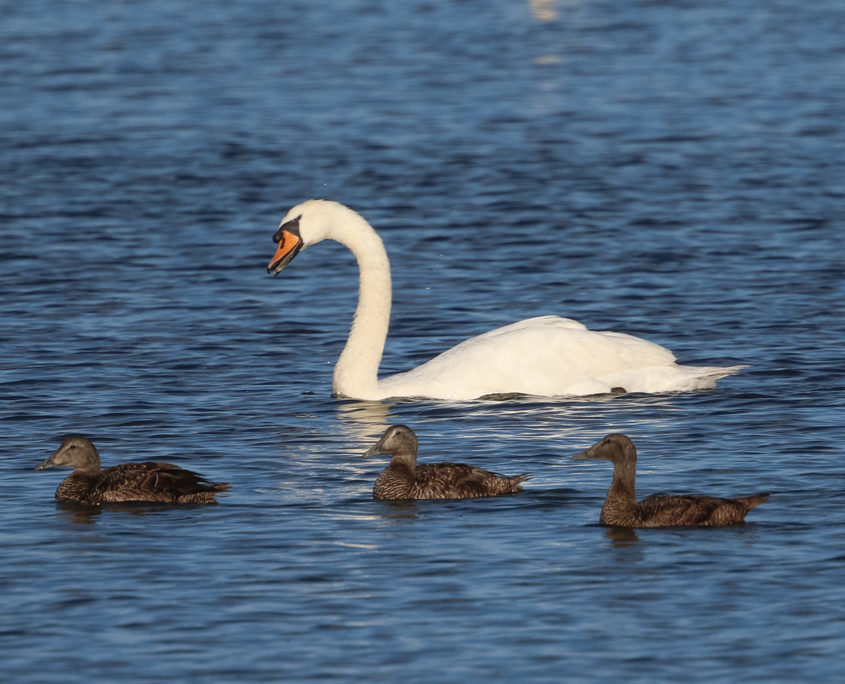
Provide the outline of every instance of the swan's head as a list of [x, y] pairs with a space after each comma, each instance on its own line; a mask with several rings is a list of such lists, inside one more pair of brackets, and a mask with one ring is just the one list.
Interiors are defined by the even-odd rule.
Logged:
[[277, 245], [277, 250], [268, 266], [268, 272], [275, 276], [287, 266], [301, 250], [328, 238], [339, 213], [355, 214], [351, 210], [336, 202], [316, 199], [312, 199], [297, 205], [290, 209], [280, 223], [272, 239]]
[[620, 433], [614, 433], [608, 435], [586, 450], [572, 456], [573, 460], [599, 459], [614, 462], [630, 459], [636, 460], [636, 452], [633, 443], [629, 437]]
[[65, 437], [60, 446], [54, 454], [36, 466], [35, 471], [55, 467], [71, 467], [84, 471], [98, 471], [100, 467], [99, 455], [93, 443], [84, 437], [77, 435], [70, 435]]
[[364, 454], [364, 457], [369, 457], [376, 454], [405, 455], [416, 457], [418, 444], [416, 435], [410, 428], [404, 425], [395, 425], [388, 428], [380, 440]]

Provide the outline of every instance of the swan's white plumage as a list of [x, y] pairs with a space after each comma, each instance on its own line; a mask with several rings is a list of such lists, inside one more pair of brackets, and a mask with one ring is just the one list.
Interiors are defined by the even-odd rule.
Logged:
[[321, 200], [309, 200], [289, 210], [281, 225], [299, 217], [298, 228], [303, 248], [325, 239], [333, 239], [347, 246], [357, 258], [360, 272], [359, 301], [349, 338], [335, 369], [333, 389], [338, 396], [370, 400], [403, 397], [467, 400], [493, 394], [517, 393], [544, 396], [603, 394], [619, 387], [629, 392], [670, 392], [712, 387], [717, 380], [743, 367], [695, 367], [678, 365], [672, 352], [654, 343], [623, 333], [588, 330], [582, 323], [553, 315], [527, 319], [470, 338], [414, 369], [379, 380], [377, 376], [388, 327], [391, 299], [390, 265], [380, 237], [360, 215], [338, 203]]

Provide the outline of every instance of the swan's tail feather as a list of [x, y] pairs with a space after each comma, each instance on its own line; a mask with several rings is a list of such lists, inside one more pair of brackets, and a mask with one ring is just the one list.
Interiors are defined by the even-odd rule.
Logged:
[[[619, 393], [630, 392], [653, 393], [687, 391], [703, 389], [710, 389], [716, 386], [717, 380], [736, 373], [747, 366], [743, 365], [725, 367], [709, 366], [690, 366], [673, 364], [669, 366], [663, 366], [631, 369], [603, 376], [601, 380], [605, 385], [601, 392]], [[589, 392], [580, 392], [579, 394], [586, 394]]]
[[702, 389], [715, 387], [717, 381], [725, 377], [736, 374], [741, 370], [748, 367], [747, 365], [737, 365], [735, 366], [722, 367], [714, 366], [681, 366], [686, 372], [691, 384], [687, 387], [681, 387], [678, 389]]
[[750, 367], [746, 364], [726, 367], [700, 367], [696, 370], [700, 371], [701, 376], [711, 378], [715, 380], [738, 373], [740, 370]]

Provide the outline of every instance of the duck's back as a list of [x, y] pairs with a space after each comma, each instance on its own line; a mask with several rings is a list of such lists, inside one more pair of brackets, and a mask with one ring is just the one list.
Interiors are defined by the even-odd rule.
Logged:
[[123, 464], [102, 469], [98, 475], [89, 477], [73, 474], [62, 483], [56, 493], [57, 499], [95, 505], [103, 503], [136, 502], [187, 503], [215, 503], [214, 494], [228, 490], [227, 483], [211, 483], [196, 473], [168, 463], [143, 462]]
[[694, 494], [676, 495], [664, 495], [654, 494], [637, 503], [637, 513], [643, 527], [682, 526], [723, 526], [743, 522], [748, 511], [768, 499], [768, 494], [757, 494], [736, 499], [731, 499]]
[[476, 498], [515, 493], [522, 490], [521, 483], [529, 478], [528, 474], [522, 474], [512, 477], [500, 475], [479, 467], [446, 462], [434, 464], [418, 464], [413, 479], [407, 469], [388, 466], [378, 478], [374, 488], [374, 497], [382, 499], [443, 499]]

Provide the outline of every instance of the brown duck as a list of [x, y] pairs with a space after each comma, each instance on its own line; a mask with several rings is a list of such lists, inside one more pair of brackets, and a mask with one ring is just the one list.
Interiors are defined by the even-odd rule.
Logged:
[[229, 489], [228, 483], [211, 483], [198, 474], [171, 464], [154, 462], [128, 463], [101, 469], [99, 454], [92, 442], [82, 436], [72, 435], [64, 438], [61, 445], [54, 454], [35, 467], [35, 470], [57, 467], [74, 467], [73, 472], [58, 486], [55, 497], [59, 501], [90, 505], [121, 502], [149, 502], [211, 504], [216, 503], [215, 495]]
[[374, 499], [446, 499], [475, 498], [511, 494], [522, 491], [521, 483], [530, 478], [530, 474], [525, 473], [514, 476], [503, 476], [475, 466], [451, 463], [417, 464], [417, 437], [411, 429], [403, 425], [396, 425], [388, 428], [380, 440], [363, 455], [367, 457], [377, 454], [392, 454], [392, 459], [376, 480], [373, 491]]
[[769, 493], [760, 493], [734, 499], [721, 498], [695, 494], [675, 495], [652, 495], [637, 503], [635, 494], [636, 450], [630, 438], [623, 434], [608, 435], [588, 449], [573, 456], [573, 460], [598, 459], [611, 461], [614, 465], [613, 479], [601, 512], [600, 524], [625, 527], [702, 526], [723, 526], [743, 522], [749, 510], [768, 500]]

